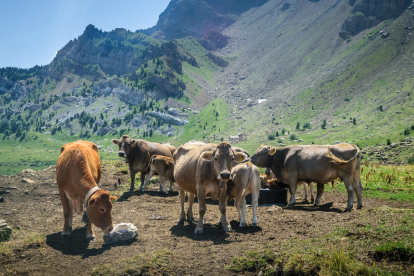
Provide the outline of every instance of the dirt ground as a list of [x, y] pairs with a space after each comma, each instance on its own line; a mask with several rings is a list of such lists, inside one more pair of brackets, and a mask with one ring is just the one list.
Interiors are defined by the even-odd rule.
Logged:
[[[226, 233], [217, 224], [219, 217], [218, 205], [212, 203], [207, 205], [205, 230], [202, 236], [194, 236], [195, 224], [177, 223], [179, 208], [178, 192], [166, 195], [157, 191], [157, 187], [152, 186], [148, 192], [118, 192], [119, 197], [112, 210], [113, 223], [130, 222], [137, 226], [139, 233], [137, 241], [115, 246], [111, 246], [104, 244], [102, 232], [95, 227], [96, 241], [91, 243], [86, 242], [86, 229], [79, 214], [74, 216], [72, 236], [66, 241], [60, 238], [63, 225], [63, 216], [55, 178], [55, 167], [43, 171], [22, 173], [18, 175], [0, 177], [0, 196], [4, 196], [4, 202], [0, 202], [0, 219], [5, 219], [15, 232], [21, 235], [44, 234], [44, 242], [29, 244], [22, 248], [17, 248], [7, 255], [0, 254], [0, 275], [90, 275], [94, 268], [110, 263], [115, 268], [119, 266], [119, 262], [139, 254], [145, 257], [161, 251], [169, 253], [171, 260], [167, 270], [153, 271], [147, 273], [171, 275], [235, 275], [224, 267], [230, 264], [233, 258], [242, 256], [246, 250], [258, 250], [267, 244], [273, 243], [276, 250], [279, 244], [293, 237], [297, 237], [303, 239], [320, 236], [331, 231], [335, 227], [360, 223], [360, 210], [354, 210], [348, 213], [341, 212], [346, 208], [347, 195], [337, 192], [327, 192], [323, 195], [320, 207], [314, 207], [309, 203], [303, 202], [303, 189], [299, 188], [298, 204], [293, 209], [279, 209], [271, 213], [268, 206], [260, 206], [258, 212], [258, 226], [251, 226], [252, 210], [248, 208], [246, 218], [249, 224], [245, 229], [238, 228], [236, 209], [232, 206], [228, 207], [227, 216], [234, 230]], [[114, 185], [117, 178], [121, 178], [122, 185], [129, 186], [129, 176], [120, 172], [115, 166], [104, 167], [100, 187], [107, 190], [116, 191]], [[414, 208], [413, 204], [381, 200], [363, 197], [365, 211], [383, 205], [401, 208]], [[23, 178], [34, 180], [33, 184], [22, 182]], [[198, 218], [198, 203], [194, 207], [195, 217]], [[258, 274], [250, 272], [246, 274]]]

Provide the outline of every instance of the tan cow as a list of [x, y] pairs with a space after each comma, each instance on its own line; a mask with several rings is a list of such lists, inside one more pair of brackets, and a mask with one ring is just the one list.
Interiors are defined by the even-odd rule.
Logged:
[[128, 135], [124, 135], [119, 139], [113, 139], [112, 143], [119, 146], [119, 157], [124, 157], [127, 161], [129, 166], [129, 170], [131, 179], [130, 187], [130, 191], [134, 191], [135, 177], [136, 173], [141, 172], [141, 189], [144, 183], [145, 175], [149, 172], [145, 170], [148, 166], [151, 156], [156, 155], [160, 155], [170, 157], [172, 158], [172, 154], [173, 154], [176, 148], [168, 144], [155, 143], [143, 140], [137, 139], [131, 139]]
[[179, 187], [180, 211], [180, 221], [185, 220], [184, 202], [185, 200], [185, 191], [189, 192], [187, 219], [192, 221], [193, 217], [192, 207], [195, 195], [197, 195], [199, 204], [199, 218], [194, 234], [202, 234], [204, 225], [203, 221], [206, 210], [205, 198], [211, 198], [215, 200], [219, 200], [219, 207], [221, 214], [220, 221], [225, 231], [229, 231], [231, 229], [226, 217], [227, 181], [231, 179], [231, 171], [234, 160], [242, 160], [246, 158], [245, 154], [241, 152], [234, 152], [230, 143], [222, 142], [216, 145], [214, 144], [192, 143], [181, 146], [177, 149], [173, 156], [174, 162], [174, 178]]
[[240, 223], [240, 227], [245, 227], [246, 225], [245, 213], [246, 209], [246, 204], [245, 195], [252, 193], [252, 204], [251, 202], [253, 212], [252, 225], [257, 225], [257, 216], [258, 200], [260, 192], [261, 185], [260, 178], [260, 173], [259, 169], [255, 166], [250, 163], [252, 162], [246, 162], [248, 163], [238, 164], [233, 167], [231, 171], [231, 176], [232, 180], [228, 182], [227, 195], [227, 201], [234, 198], [235, 200], [235, 206], [238, 212]]
[[252, 163], [259, 167], [263, 167], [270, 168], [278, 179], [284, 183], [288, 184], [291, 195], [289, 205], [295, 204], [295, 195], [298, 182], [303, 181], [307, 183], [312, 182], [317, 182], [317, 197], [315, 201], [315, 207], [319, 204], [324, 188], [324, 184], [339, 178], [344, 182], [348, 193], [348, 203], [346, 211], [352, 210], [353, 204], [353, 195], [355, 190], [358, 201], [358, 209], [362, 207], [362, 187], [360, 177], [360, 169], [361, 153], [357, 146], [345, 143], [342, 143], [331, 146], [325, 145], [295, 145], [278, 148], [272, 148], [268, 146], [261, 146], [251, 158]]
[[141, 188], [141, 192], [145, 191], [145, 188], [148, 184], [153, 175], [158, 174], [160, 178], [160, 191], [163, 190], [165, 194], [169, 194], [165, 187], [165, 183], [168, 178], [170, 185], [169, 191], [172, 192], [173, 190], [173, 186], [174, 178], [173, 174], [174, 168], [173, 159], [169, 157], [157, 155], [153, 155], [151, 158], [148, 166], [149, 172], [143, 186]]
[[113, 226], [111, 217], [112, 201], [118, 199], [114, 196], [110, 196], [110, 192], [98, 189], [98, 185], [101, 175], [101, 164], [97, 146], [93, 143], [79, 140], [75, 142], [69, 143], [61, 147], [61, 153], [57, 161], [56, 174], [56, 178], [63, 210], [64, 218], [64, 225], [62, 233], [62, 237], [69, 236], [71, 232], [73, 211], [81, 215], [83, 209], [84, 204], [89, 221], [87, 228], [87, 239], [93, 241], [95, 238], [92, 227], [92, 223], [107, 233], [112, 232]]

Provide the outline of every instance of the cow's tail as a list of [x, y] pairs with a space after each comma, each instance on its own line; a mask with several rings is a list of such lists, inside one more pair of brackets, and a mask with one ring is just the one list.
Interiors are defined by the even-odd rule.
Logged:
[[249, 176], [248, 181], [244, 189], [243, 190], [242, 198], [244, 198], [249, 187], [251, 183], [253, 175], [253, 171], [252, 164], [251, 162], [247, 162], [247, 163], [249, 170]]
[[150, 166], [153, 161], [153, 158], [154, 160], [157, 156], [158, 155], [155, 155], [151, 156], [149, 161], [147, 167], [146, 167], [141, 171], [146, 174], [146, 172], [148, 172], [150, 168]]
[[360, 151], [359, 148], [353, 145], [352, 145], [356, 150], [356, 151], [355, 155], [348, 160], [344, 160], [335, 156], [331, 151], [331, 146], [328, 146], [328, 151], [325, 156], [332, 160], [331, 161], [341, 165], [346, 164], [353, 160], [358, 156], [360, 155]]

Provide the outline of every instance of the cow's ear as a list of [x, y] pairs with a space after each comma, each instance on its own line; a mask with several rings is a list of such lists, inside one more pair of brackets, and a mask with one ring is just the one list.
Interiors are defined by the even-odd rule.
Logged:
[[213, 161], [214, 159], [213, 151], [206, 151], [204, 152], [199, 156], [203, 159], [209, 161]]
[[117, 197], [115, 196], [110, 196], [110, 199], [112, 202], [117, 201]]
[[120, 142], [116, 139], [113, 139], [112, 142], [112, 143], [116, 145]]
[[65, 147], [66, 146], [62, 146], [61, 149], [61, 153], [64, 151]]
[[95, 199], [90, 199], [88, 203], [88, 207], [89, 206], [93, 207], [95, 205], [96, 201]]
[[130, 141], [132, 146], [133, 145], [137, 142], [136, 141], [135, 139], [131, 139]]
[[248, 158], [249, 157], [245, 154], [241, 152], [237, 152], [236, 154], [235, 152], [235, 159], [237, 162], [241, 162]]
[[272, 147], [272, 149], [271, 147], [268, 153], [269, 155], [273, 155], [276, 151], [276, 148]]

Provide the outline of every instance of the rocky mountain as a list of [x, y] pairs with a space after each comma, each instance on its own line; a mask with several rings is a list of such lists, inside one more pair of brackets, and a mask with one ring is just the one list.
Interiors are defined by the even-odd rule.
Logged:
[[351, 12], [346, 20], [342, 23], [342, 28], [345, 33], [340, 34], [346, 39], [347, 34], [354, 35], [366, 29], [371, 28], [386, 20], [397, 17], [412, 3], [412, 0], [373, 0], [375, 1], [367, 0], [350, 0], [349, 4], [354, 6]]
[[[145, 139], [155, 134], [154, 140], [161, 141], [163, 136], [178, 142], [187, 138], [214, 141], [236, 137], [241, 146], [251, 149], [259, 143], [287, 144], [294, 143], [332, 143], [336, 141], [352, 142], [361, 146], [381, 144], [388, 138], [395, 144], [410, 133], [414, 114], [413, 89], [414, 42], [412, 35], [414, 18], [411, 0], [349, 0], [259, 0], [255, 1], [173, 0], [161, 15], [156, 26], [147, 30], [130, 31], [120, 28], [106, 33], [89, 24], [83, 34], [65, 45], [48, 66], [27, 70], [12, 68], [0, 68], [0, 116], [9, 120], [0, 125], [0, 133], [7, 133], [11, 140], [18, 129], [31, 130], [29, 123], [33, 118], [32, 130], [43, 133], [66, 132], [75, 135], [117, 135], [127, 132]], [[220, 109], [215, 105], [221, 97]]]

